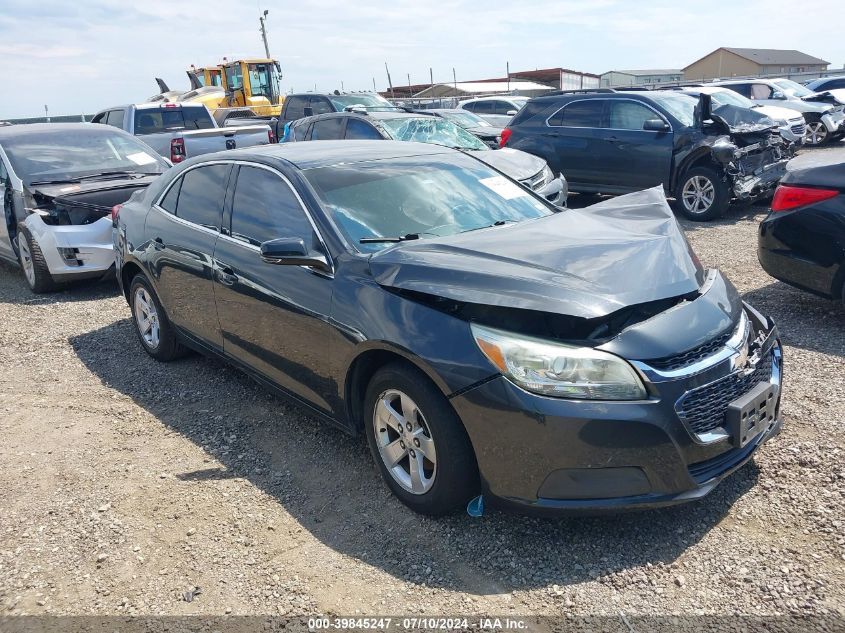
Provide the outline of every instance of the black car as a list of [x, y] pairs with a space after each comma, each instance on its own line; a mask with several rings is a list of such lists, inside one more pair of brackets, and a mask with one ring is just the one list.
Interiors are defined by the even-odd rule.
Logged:
[[286, 125], [293, 121], [310, 116], [333, 112], [341, 112], [349, 108], [354, 107], [372, 110], [398, 110], [391, 103], [376, 93], [364, 92], [354, 92], [348, 93], [336, 91], [330, 93], [305, 93], [286, 95], [280, 115], [275, 124], [276, 139], [282, 139], [285, 133]]
[[428, 109], [421, 111], [446, 119], [468, 131], [478, 138], [492, 149], [499, 149], [499, 143], [503, 128], [495, 126], [479, 116], [467, 110], [459, 108], [452, 109], [442, 108], [436, 109]]
[[526, 151], [545, 158], [553, 170], [564, 174], [573, 191], [611, 194], [624, 193], [660, 185], [679, 202], [680, 211], [688, 218], [701, 221], [717, 218], [726, 211], [732, 199], [749, 200], [763, 196], [775, 188], [793, 150], [779, 135], [773, 121], [756, 112], [728, 105], [711, 110], [709, 95], [703, 95], [698, 99], [677, 92], [596, 90], [565, 91], [534, 98], [517, 114], [502, 135], [501, 145]]
[[434, 514], [455, 510], [480, 493], [505, 506], [548, 512], [658, 506], [702, 498], [779, 429], [781, 349], [775, 325], [744, 302], [719, 271], [702, 269], [658, 188], [577, 210], [560, 210], [466, 153], [432, 145], [405, 142], [327, 141], [251, 148], [192, 158], [169, 172], [119, 210], [115, 235], [118, 276], [145, 351], [162, 362], [174, 359], [187, 347], [220, 357], [348, 433], [366, 435], [376, 463], [391, 490], [413, 510]]
[[333, 113], [303, 118], [290, 124], [281, 142], [315, 141], [347, 139], [352, 140], [392, 140], [431, 143], [470, 152], [477, 158], [531, 189], [557, 206], [566, 206], [568, 187], [564, 177], [555, 175], [542, 158], [519, 150], [507, 149], [493, 151], [477, 137], [444, 117], [421, 112], [408, 112], [403, 110], [385, 111], [371, 111], [360, 109], [351, 112]]
[[845, 301], [845, 160], [842, 152], [798, 157], [774, 194], [770, 213], [760, 225], [758, 243], [758, 256], [763, 269], [772, 276], [787, 283], [829, 299]]

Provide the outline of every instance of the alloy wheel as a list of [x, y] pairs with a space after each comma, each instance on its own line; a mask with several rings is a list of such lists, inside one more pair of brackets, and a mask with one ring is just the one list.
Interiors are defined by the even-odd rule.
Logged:
[[159, 318], [155, 304], [151, 297], [145, 288], [139, 287], [135, 290], [134, 303], [134, 310], [136, 325], [143, 341], [149, 348], [154, 349], [158, 347], [160, 340], [160, 327]]
[[700, 214], [708, 211], [713, 204], [715, 199], [716, 193], [714, 185], [706, 176], [697, 175], [690, 178], [684, 185], [682, 191], [682, 203], [687, 211], [692, 214]]
[[31, 252], [29, 246], [28, 240], [23, 236], [19, 235], [17, 240], [18, 242], [19, 258], [26, 278], [30, 286], [34, 287], [36, 282], [35, 275], [35, 270]]
[[429, 491], [434, 484], [437, 468], [437, 459], [435, 445], [428, 425], [422, 412], [413, 400], [406, 394], [398, 390], [392, 389], [382, 393], [376, 401], [372, 418], [376, 443], [381, 458], [392, 478], [403, 488], [412, 494], [421, 495]]
[[818, 121], [807, 124], [805, 136], [805, 142], [809, 145], [815, 146], [823, 143], [829, 134], [823, 122]]

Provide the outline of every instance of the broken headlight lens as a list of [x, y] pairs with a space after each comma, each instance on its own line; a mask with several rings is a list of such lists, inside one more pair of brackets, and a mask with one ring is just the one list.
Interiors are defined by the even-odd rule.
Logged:
[[620, 357], [587, 347], [576, 347], [471, 324], [472, 333], [477, 344], [486, 357], [496, 366], [503, 375], [525, 390], [544, 395], [564, 398], [606, 400], [637, 400], [647, 397], [645, 387], [632, 366]]

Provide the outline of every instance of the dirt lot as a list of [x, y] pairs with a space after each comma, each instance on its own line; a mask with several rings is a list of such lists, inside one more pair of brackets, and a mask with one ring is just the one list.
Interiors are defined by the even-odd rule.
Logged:
[[[416, 516], [392, 498], [380, 480], [363, 440], [348, 438], [269, 395], [244, 376], [218, 362], [195, 356], [165, 366], [144, 355], [134, 336], [126, 304], [112, 283], [85, 284], [51, 296], [31, 296], [18, 270], [0, 266], [0, 614], [549, 614], [736, 613], [757, 614], [842, 612], [845, 601], [845, 439], [845, 309], [769, 279], [755, 260], [756, 231], [762, 208], [739, 209], [717, 224], [683, 224], [704, 263], [721, 268], [753, 305], [777, 319], [786, 345], [785, 428], [753, 460], [700, 503], [680, 508], [606, 518], [532, 519], [490, 512], [479, 520], [460, 515], [437, 521]], [[188, 602], [183, 593], [198, 585], [202, 592]]]

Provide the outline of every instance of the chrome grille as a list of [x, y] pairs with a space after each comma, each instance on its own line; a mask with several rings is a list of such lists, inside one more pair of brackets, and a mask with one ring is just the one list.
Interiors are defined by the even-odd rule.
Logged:
[[806, 131], [806, 125], [802, 122], [791, 125], [791, 129], [792, 133], [799, 136], [803, 136]]
[[527, 179], [521, 181], [522, 184], [534, 191], [543, 188], [547, 183], [544, 169], [533, 176]]
[[773, 355], [770, 354], [761, 360], [754, 371], [745, 375], [739, 372], [730, 375], [710, 384], [691, 390], [676, 403], [675, 408], [678, 415], [691, 432], [695, 434], [702, 434], [710, 432], [724, 424], [726, 410], [729, 404], [752, 389], [758, 382], [769, 382], [772, 376]]
[[662, 371], [672, 371], [684, 368], [692, 365], [714, 354], [723, 348], [732, 335], [730, 330], [722, 335], [697, 347], [677, 355], [654, 360], [647, 361], [648, 365]]

